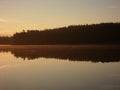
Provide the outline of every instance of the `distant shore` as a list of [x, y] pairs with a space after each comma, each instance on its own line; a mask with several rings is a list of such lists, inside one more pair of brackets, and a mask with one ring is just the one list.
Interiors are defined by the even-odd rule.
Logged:
[[13, 36], [9, 37], [0, 37], [0, 44], [4, 44], [19, 45], [88, 45], [92, 44], [97, 45], [103, 45], [107, 44], [109, 45], [120, 44], [120, 23], [100, 23], [100, 24], [82, 25], [74, 25], [66, 27], [51, 29], [41, 30], [43, 31], [37, 30], [26, 30], [28, 31], [23, 30], [22, 32], [16, 33]]

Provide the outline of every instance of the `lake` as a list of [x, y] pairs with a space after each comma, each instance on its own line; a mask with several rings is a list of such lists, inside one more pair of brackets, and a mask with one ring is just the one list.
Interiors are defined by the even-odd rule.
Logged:
[[118, 45], [76, 45], [72, 46], [62, 45], [58, 46], [58, 45], [10, 45], [1, 45], [0, 48], [0, 90], [120, 90], [120, 46]]

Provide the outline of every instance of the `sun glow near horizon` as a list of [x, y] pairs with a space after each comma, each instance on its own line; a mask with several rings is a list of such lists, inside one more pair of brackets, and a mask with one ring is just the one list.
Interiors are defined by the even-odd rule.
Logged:
[[13, 33], [22, 31], [23, 29], [28, 30], [40, 30], [49, 29], [71, 25], [88, 24], [106, 22], [119, 22], [120, 20], [120, 10], [119, 12], [120, 6], [120, 1], [118, 0], [0, 0], [0, 35], [12, 35]]

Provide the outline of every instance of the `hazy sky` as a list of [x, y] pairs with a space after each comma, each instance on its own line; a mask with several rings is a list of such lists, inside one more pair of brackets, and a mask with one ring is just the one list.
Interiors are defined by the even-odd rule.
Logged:
[[22, 31], [23, 29], [27, 30], [28, 29], [37, 29], [42, 30], [42, 29], [59, 27], [71, 25], [82, 24], [98, 23], [103, 22], [120, 22], [120, 0], [0, 0], [0, 35], [10, 35], [16, 32]]

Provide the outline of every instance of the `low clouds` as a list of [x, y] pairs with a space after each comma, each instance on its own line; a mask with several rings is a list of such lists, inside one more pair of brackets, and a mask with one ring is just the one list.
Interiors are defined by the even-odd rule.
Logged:
[[6, 19], [0, 18], [0, 23], [4, 23], [8, 22]]

